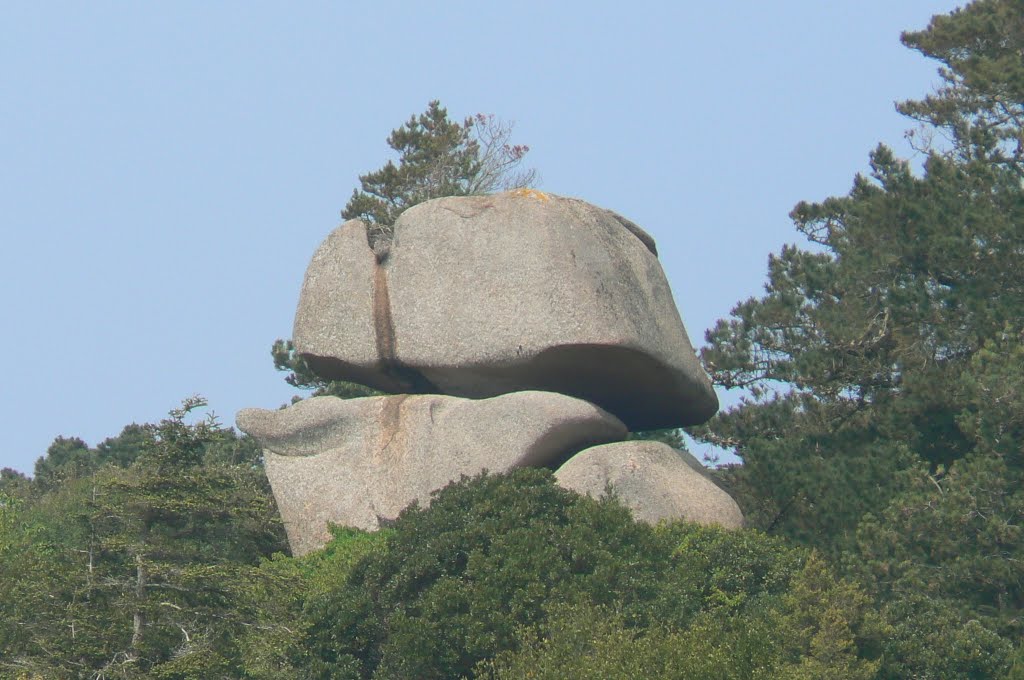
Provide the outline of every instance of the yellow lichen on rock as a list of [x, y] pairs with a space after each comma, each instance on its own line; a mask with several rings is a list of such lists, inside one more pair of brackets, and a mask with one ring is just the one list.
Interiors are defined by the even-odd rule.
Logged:
[[526, 188], [519, 188], [512, 191], [513, 195], [520, 197], [524, 197], [533, 198], [544, 201], [549, 201], [549, 196], [545, 193], [536, 189]]

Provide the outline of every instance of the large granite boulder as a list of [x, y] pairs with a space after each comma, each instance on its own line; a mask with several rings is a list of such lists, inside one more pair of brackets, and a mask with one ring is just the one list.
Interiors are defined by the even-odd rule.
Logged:
[[485, 469], [495, 473], [522, 466], [556, 466], [584, 448], [625, 438], [627, 430], [618, 419], [588, 402], [556, 393], [520, 392], [483, 400], [474, 400], [438, 395], [401, 395], [343, 400], [333, 397], [310, 398], [282, 410], [244, 409], [236, 415], [238, 427], [258, 440], [264, 451], [265, 467], [294, 554], [301, 555], [320, 548], [329, 539], [328, 522], [374, 531], [414, 501], [427, 503], [432, 492], [465, 475], [474, 475]]
[[692, 425], [707, 420], [717, 410], [717, 398], [691, 346], [650, 237], [623, 217], [579, 200], [522, 190], [489, 196], [440, 198], [415, 206], [403, 213], [395, 226], [393, 242], [375, 251], [368, 246], [366, 225], [356, 220], [346, 222], [328, 237], [311, 260], [302, 289], [293, 336], [297, 350], [320, 377], [358, 382], [392, 393], [438, 393], [478, 398], [524, 390], [545, 390], [583, 398], [615, 414], [634, 430]]
[[651, 523], [680, 519], [708, 525], [715, 524], [728, 528], [741, 528], [743, 523], [742, 513], [734, 500], [711, 480], [706, 471], [690, 454], [678, 451], [663, 443], [650, 441], [629, 441], [596, 446], [581, 452], [562, 465], [555, 473], [556, 481], [565, 488], [594, 497], [601, 497], [610, 486], [624, 505], [632, 509], [635, 519]]

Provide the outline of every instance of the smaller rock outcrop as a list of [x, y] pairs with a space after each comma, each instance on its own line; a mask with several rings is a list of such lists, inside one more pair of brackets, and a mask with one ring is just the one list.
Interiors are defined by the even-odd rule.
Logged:
[[601, 497], [610, 486], [623, 504], [633, 511], [635, 519], [651, 523], [663, 520], [686, 520], [708, 525], [715, 524], [728, 528], [741, 528], [743, 523], [742, 513], [733, 499], [710, 479], [702, 466], [690, 454], [678, 451], [660, 442], [644, 441], [628, 441], [597, 446], [584, 450], [562, 465], [555, 473], [556, 481], [565, 488], [594, 497]]
[[236, 415], [239, 428], [256, 439], [264, 449], [265, 468], [294, 554], [301, 555], [320, 548], [329, 540], [328, 522], [374, 531], [413, 502], [427, 503], [432, 492], [461, 477], [487, 470], [496, 473], [523, 466], [556, 466], [586, 447], [624, 439], [628, 430], [616, 417], [587, 402], [558, 393], [518, 392], [479, 401], [440, 395], [403, 395], [342, 400], [334, 397], [313, 397], [281, 410], [245, 409]]

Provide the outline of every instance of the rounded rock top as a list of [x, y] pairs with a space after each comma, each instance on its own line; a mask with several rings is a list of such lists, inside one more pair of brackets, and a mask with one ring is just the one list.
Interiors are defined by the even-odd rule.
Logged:
[[550, 391], [585, 399], [618, 416], [634, 431], [700, 424], [716, 413], [718, 402], [709, 380], [696, 357], [657, 256], [654, 240], [638, 226], [613, 212], [583, 201], [525, 188], [494, 195], [438, 198], [410, 208], [396, 222], [390, 247], [375, 253], [367, 242], [367, 226], [358, 220], [348, 221], [329, 235], [315, 254], [306, 273], [292, 334], [298, 351], [321, 378], [354, 381], [393, 393], [432, 393], [479, 398], [526, 390]]

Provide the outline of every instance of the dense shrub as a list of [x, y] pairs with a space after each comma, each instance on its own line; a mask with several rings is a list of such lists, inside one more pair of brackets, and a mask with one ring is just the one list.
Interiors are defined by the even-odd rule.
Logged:
[[835, 577], [821, 558], [755, 531], [729, 531], [681, 523], [652, 527], [635, 521], [615, 499], [597, 501], [560, 489], [545, 470], [520, 470], [507, 475], [483, 475], [454, 484], [437, 493], [429, 509], [412, 508], [401, 515], [388, 537], [351, 567], [343, 579], [306, 599], [305, 673], [310, 677], [425, 678], [520, 677], [527, 667], [539, 677], [757, 677], [785, 671], [791, 677], [872, 677], [877, 669], [884, 623], [870, 613], [869, 598], [854, 586]]

